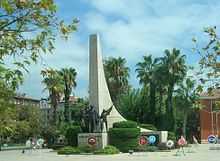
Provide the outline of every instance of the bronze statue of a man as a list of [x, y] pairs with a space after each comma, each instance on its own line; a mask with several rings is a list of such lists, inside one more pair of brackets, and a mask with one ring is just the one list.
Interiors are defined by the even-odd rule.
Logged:
[[100, 117], [101, 128], [101, 132], [103, 132], [104, 128], [104, 124], [105, 126], [105, 131], [109, 130], [108, 129], [108, 127], [107, 116], [111, 113], [113, 106], [113, 105], [107, 110], [103, 109], [103, 110]]

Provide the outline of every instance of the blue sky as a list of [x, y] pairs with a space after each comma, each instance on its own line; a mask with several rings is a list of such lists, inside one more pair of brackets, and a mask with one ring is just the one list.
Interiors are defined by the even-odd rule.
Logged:
[[220, 0], [132, 0], [56, 0], [58, 7], [58, 16], [68, 22], [75, 17], [81, 21], [77, 32], [72, 35], [68, 42], [58, 38], [56, 45], [56, 49], [53, 55], [47, 55], [36, 65], [30, 66], [30, 73], [26, 74], [24, 84], [20, 87], [19, 92], [25, 93], [29, 96], [39, 98], [47, 96], [47, 92], [43, 92], [43, 86], [41, 83], [42, 78], [40, 74], [41, 69], [48, 67], [52, 67], [58, 69], [64, 67], [75, 67], [78, 73], [77, 80], [77, 88], [73, 91], [76, 96], [84, 97], [88, 95], [88, 36], [94, 33], [98, 33], [101, 37], [103, 56], [105, 58], [110, 56], [119, 57], [117, 56], [125, 57], [131, 70], [130, 82], [134, 87], [138, 87], [138, 81], [135, 72], [135, 64], [140, 61], [143, 55], [151, 54], [155, 57], [162, 56], [165, 49], [170, 49], [174, 47], [179, 48], [183, 54], [187, 55], [187, 63], [192, 65], [197, 66], [198, 57], [192, 51], [193, 44], [191, 40], [194, 37], [199, 38], [201, 42], [205, 41], [205, 37], [202, 31], [204, 27], [211, 26], [219, 26], [220, 10]]

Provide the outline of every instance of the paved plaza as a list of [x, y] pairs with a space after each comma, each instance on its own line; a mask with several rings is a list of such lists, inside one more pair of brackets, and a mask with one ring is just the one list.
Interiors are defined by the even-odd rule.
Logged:
[[[0, 161], [148, 161], [172, 161], [176, 160], [181, 161], [185, 161], [189, 160], [194, 161], [219, 161], [220, 155], [220, 151], [214, 150], [209, 150], [210, 145], [200, 145], [197, 149], [193, 149], [197, 151], [195, 153], [186, 153], [186, 155], [187, 156], [176, 156], [176, 150], [175, 150], [171, 152], [156, 152], [140, 153], [136, 153], [132, 155], [127, 154], [109, 155], [77, 155], [65, 156], [57, 155], [56, 153], [49, 150], [40, 150], [34, 151], [31, 153], [22, 154], [21, 151], [4, 151], [0, 152]], [[189, 150], [185, 149], [186, 152]]]

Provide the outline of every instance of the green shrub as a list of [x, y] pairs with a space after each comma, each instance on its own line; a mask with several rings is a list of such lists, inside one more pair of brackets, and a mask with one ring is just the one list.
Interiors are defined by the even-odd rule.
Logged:
[[111, 128], [109, 131], [109, 139], [110, 145], [112, 145], [119, 149], [122, 152], [128, 152], [128, 150], [135, 150], [138, 145], [138, 140], [140, 133], [140, 129], [138, 128]]
[[65, 136], [67, 140], [68, 145], [73, 146], [77, 146], [78, 144], [78, 133], [81, 133], [81, 129], [80, 126], [71, 126], [67, 128]]
[[87, 145], [89, 146], [80, 146], [79, 148], [82, 153], [93, 153], [96, 149], [97, 151], [96, 147], [91, 146]]
[[144, 145], [138, 145], [135, 150], [135, 151], [140, 152], [146, 152], [147, 150], [147, 146], [149, 145], [146, 144]]
[[63, 144], [52, 144], [54, 145], [49, 145], [48, 147], [49, 149], [58, 150], [66, 146]]
[[145, 144], [147, 145], [139, 145], [135, 150], [135, 151], [140, 152], [154, 152], [159, 150], [160, 149], [156, 146], [152, 146]]
[[141, 124], [139, 125], [142, 129], [143, 128], [150, 130], [157, 131], [157, 128], [152, 124]]
[[120, 140], [123, 139], [121, 140], [126, 140], [130, 138], [138, 138], [138, 137], [140, 134], [140, 129], [138, 128], [111, 128], [109, 131], [110, 137], [113, 138], [119, 138]]
[[68, 147], [64, 147], [58, 150], [57, 153], [60, 155], [67, 155], [76, 154], [80, 154], [80, 150], [78, 148], [67, 146]]
[[176, 140], [176, 136], [174, 132], [168, 132], [168, 140], [171, 140], [175, 142]]
[[113, 128], [137, 128], [137, 123], [133, 121], [120, 121], [122, 122], [117, 122], [113, 124]]
[[115, 147], [110, 145], [109, 145], [107, 146], [103, 149], [94, 151], [94, 154], [108, 154], [106, 155], [111, 154], [117, 154], [121, 152]]
[[147, 147], [146, 151], [149, 152], [155, 152], [159, 150], [158, 147], [154, 146], [147, 146]]

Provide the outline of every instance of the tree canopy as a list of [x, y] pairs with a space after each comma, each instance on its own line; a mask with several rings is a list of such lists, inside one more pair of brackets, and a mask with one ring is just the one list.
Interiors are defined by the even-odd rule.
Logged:
[[[23, 70], [27, 71], [27, 66], [32, 62], [37, 62], [41, 54], [45, 53], [52, 52], [54, 48], [54, 43], [59, 33], [62, 37], [67, 38], [68, 34], [75, 30], [78, 22], [77, 18], [73, 20], [69, 25], [65, 25], [63, 21], [58, 19], [56, 15], [57, 9], [55, 2], [52, 0], [1, 0], [0, 3], [0, 67], [5, 69], [5, 71], [9, 72], [8, 77], [17, 77], [22, 78], [22, 72]], [[13, 64], [17, 67], [14, 71], [6, 66], [4, 61], [8, 56], [14, 59], [9, 59], [11, 64]], [[20, 83], [22, 79], [18, 79], [14, 79], [12, 85], [15, 86], [15, 80], [17, 81], [16, 83]]]

